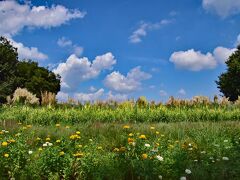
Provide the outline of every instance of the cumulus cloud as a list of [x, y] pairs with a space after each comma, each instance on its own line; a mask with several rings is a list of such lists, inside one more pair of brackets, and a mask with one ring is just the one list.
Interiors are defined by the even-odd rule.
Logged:
[[141, 42], [143, 37], [146, 36], [149, 31], [155, 30], [159, 29], [165, 25], [169, 24], [173, 21], [171, 20], [164, 19], [157, 23], [151, 23], [141, 22], [139, 28], [135, 30], [129, 38], [129, 41], [132, 43], [139, 43]]
[[57, 101], [60, 102], [66, 102], [68, 100], [69, 96], [69, 94], [67, 93], [65, 93], [61, 91], [59, 92], [58, 93], [56, 97]]
[[116, 93], [118, 94], [113, 94], [112, 91], [109, 91], [107, 94], [107, 100], [111, 100], [120, 102], [123, 101], [127, 100], [128, 99], [128, 95], [126, 94], [122, 94]]
[[89, 91], [91, 92], [95, 92], [97, 90], [94, 86], [90, 86]]
[[40, 6], [32, 6], [29, 4], [19, 4], [15, 1], [0, 1], [0, 34], [3, 35], [10, 36], [14, 35], [23, 29], [24, 27], [39, 28], [39, 27], [46, 28], [56, 27], [61, 25], [72, 19], [78, 18], [82, 18], [87, 14], [76, 9], [71, 10], [61, 5], [53, 5], [52, 7]]
[[240, 13], [240, 1], [238, 0], [203, 0], [202, 2], [203, 8], [207, 10], [207, 11], [211, 11], [222, 17], [226, 17], [235, 14]]
[[74, 99], [75, 99], [82, 102], [90, 101], [94, 101], [98, 100], [102, 97], [104, 93], [104, 89], [100, 88], [102, 89], [100, 89], [94, 93], [75, 93], [74, 95]]
[[187, 69], [193, 71], [199, 71], [205, 69], [213, 69], [217, 66], [218, 62], [219, 64], [223, 64], [228, 58], [236, 49], [230, 49], [222, 47], [218, 47], [214, 49], [213, 53], [207, 52], [209, 53], [204, 54], [199, 51], [194, 51], [196, 50], [192, 49], [185, 51], [181, 51], [175, 52], [171, 55], [170, 60], [170, 62], [174, 63], [177, 68], [183, 69]]
[[160, 90], [159, 92], [161, 97], [165, 97], [169, 94], [164, 90]]
[[186, 95], [186, 91], [182, 88], [180, 90], [179, 88], [178, 94], [182, 96]]
[[240, 45], [240, 34], [239, 34], [235, 43], [235, 47], [236, 46]]
[[116, 64], [116, 60], [110, 51], [109, 53], [104, 54], [104, 55], [98, 56], [92, 61], [93, 62], [89, 61], [87, 57], [79, 58], [74, 54], [71, 55], [64, 63], [60, 63], [57, 68], [53, 70], [53, 72], [60, 75], [61, 77], [61, 85], [63, 89], [63, 90], [67, 91], [71, 90], [73, 91], [78, 87], [80, 83], [87, 80], [92, 79], [98, 76], [102, 70], [108, 70], [112, 69], [113, 65]]
[[132, 69], [128, 72], [126, 76], [123, 75], [119, 72], [115, 71], [108, 75], [107, 76], [104, 81], [105, 86], [114, 91], [122, 93], [127, 93], [135, 91], [141, 87], [142, 81], [151, 78], [151, 75], [145, 72], [141, 71], [141, 67], [139, 66]]
[[70, 48], [72, 53], [73, 53], [78, 56], [81, 56], [83, 52], [84, 49], [82, 49], [84, 48], [75, 44], [73, 44], [73, 42], [65, 37], [60, 37], [62, 38], [59, 38], [57, 42], [58, 46], [63, 47], [63, 48], [66, 47]]
[[40, 60], [44, 60], [48, 59], [48, 56], [45, 54], [39, 51], [38, 48], [34, 47], [27, 47], [25, 46], [21, 43], [15, 41], [11, 39], [10, 40], [13, 46], [17, 48], [18, 53], [19, 57], [19, 59], [25, 59]]
[[223, 47], [217, 47], [216, 49], [215, 47], [213, 54], [217, 62], [223, 64], [226, 62], [230, 55], [236, 51], [236, 49], [230, 49]]

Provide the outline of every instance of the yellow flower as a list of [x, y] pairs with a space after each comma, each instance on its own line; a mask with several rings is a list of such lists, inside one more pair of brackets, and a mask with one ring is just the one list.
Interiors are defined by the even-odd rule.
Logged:
[[4, 157], [8, 158], [9, 156], [10, 155], [6, 153], [5, 152]]
[[82, 138], [78, 135], [76, 134], [73, 135], [72, 136], [71, 134], [70, 139], [75, 140], [73, 139], [78, 139]]
[[157, 143], [156, 142], [156, 146], [159, 146], [161, 144]]
[[167, 147], [170, 148], [171, 148], [171, 149], [175, 146], [171, 144]]
[[28, 125], [25, 127], [30, 128], [32, 127], [32, 125]]
[[76, 131], [76, 134], [79, 135], [80, 135], [80, 131]]
[[9, 144], [6, 142], [2, 142], [2, 146], [7, 146]]
[[135, 141], [134, 140], [133, 138], [128, 138], [128, 143], [131, 144]]
[[22, 127], [23, 130], [27, 129], [27, 127], [23, 126], [25, 127]]
[[78, 148], [82, 148], [82, 145], [78, 145]]
[[36, 140], [39, 141], [42, 139], [38, 137], [37, 136]]
[[59, 127], [60, 127], [60, 124], [57, 124], [54, 126]]
[[96, 148], [99, 150], [101, 150], [104, 149], [100, 146]]
[[113, 152], [114, 151], [115, 152], [119, 152], [119, 148], [114, 148]]
[[69, 129], [71, 127], [69, 126], [65, 126], [66, 129]]
[[11, 139], [10, 138], [9, 142], [13, 143], [17, 141], [13, 139]]
[[81, 157], [85, 154], [81, 153], [78, 152], [72, 155], [75, 157]]
[[152, 126], [152, 127], [149, 128], [152, 130], [154, 130], [156, 128]]
[[61, 156], [63, 156], [65, 154], [62, 150], [59, 154]]
[[41, 151], [44, 149], [40, 148], [37, 150]]
[[157, 136], [159, 133], [160, 135], [159, 131], [156, 131]]
[[56, 139], [56, 143], [60, 143], [62, 141], [58, 139], [57, 141]]
[[134, 134], [132, 133], [131, 132], [128, 136], [132, 137]]
[[124, 124], [123, 129], [129, 129], [131, 127], [129, 125], [125, 125]]
[[4, 134], [4, 132], [0, 131], [0, 134]]
[[147, 159], [148, 157], [148, 155], [146, 154], [142, 154], [142, 159]]
[[126, 148], [124, 147], [120, 147], [119, 151], [122, 152], [126, 151]]
[[147, 139], [145, 135], [140, 135], [139, 138], [142, 139]]
[[51, 140], [49, 136], [48, 138], [47, 136], [46, 141], [50, 141]]

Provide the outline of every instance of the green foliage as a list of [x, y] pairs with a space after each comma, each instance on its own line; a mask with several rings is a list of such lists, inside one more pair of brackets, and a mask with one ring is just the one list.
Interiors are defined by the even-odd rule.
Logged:
[[227, 72], [224, 73], [219, 76], [219, 80], [216, 82], [220, 90], [224, 95], [224, 96], [228, 97], [230, 101], [236, 101], [240, 95], [240, 46], [238, 46], [238, 48], [229, 58], [226, 62], [227, 68]]
[[18, 61], [17, 59], [18, 59], [17, 49], [13, 47], [7, 39], [3, 37], [0, 37], [0, 103], [6, 102], [6, 98], [7, 96], [12, 94], [16, 88], [16, 84], [17, 80], [16, 75], [16, 69]]

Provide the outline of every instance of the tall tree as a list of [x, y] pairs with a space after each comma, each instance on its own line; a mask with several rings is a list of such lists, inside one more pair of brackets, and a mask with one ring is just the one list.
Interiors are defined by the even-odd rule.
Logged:
[[13, 93], [16, 88], [16, 80], [17, 82], [16, 73], [17, 69], [18, 57], [17, 49], [13, 47], [7, 39], [3, 37], [0, 37], [0, 103], [2, 103], [6, 101], [6, 96], [7, 96]]
[[215, 82], [217, 83], [219, 90], [220, 88], [220, 92], [222, 92], [224, 96], [228, 97], [230, 101], [234, 101], [238, 99], [238, 96], [240, 96], [240, 46], [238, 46], [236, 51], [230, 56], [226, 62], [227, 67], [227, 71], [226, 72], [221, 74], [219, 77], [218, 81]]

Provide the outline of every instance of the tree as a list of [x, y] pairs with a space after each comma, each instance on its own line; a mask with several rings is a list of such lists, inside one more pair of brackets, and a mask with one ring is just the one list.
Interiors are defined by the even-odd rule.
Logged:
[[225, 97], [228, 97], [230, 101], [236, 101], [240, 95], [240, 46], [238, 46], [236, 51], [230, 56], [226, 62], [227, 67], [227, 71], [226, 72], [221, 74], [219, 77], [218, 81], [216, 81], [216, 83], [218, 86], [218, 87]]
[[0, 103], [2, 103], [6, 101], [6, 97], [11, 94], [13, 93], [16, 88], [16, 83], [17, 79], [16, 74], [17, 69], [16, 68], [18, 62], [18, 58], [17, 49], [13, 47], [7, 39], [3, 37], [0, 37]]
[[0, 41], [0, 103], [6, 102], [6, 97], [13, 94], [17, 87], [24, 88], [36, 95], [40, 100], [41, 104], [41, 93], [44, 93], [46, 91], [57, 94], [60, 90], [60, 76], [55, 74], [49, 70], [43, 67], [39, 67], [37, 62], [31, 61], [33, 60], [18, 61], [18, 56], [17, 49], [13, 47], [7, 39], [1, 36]]

